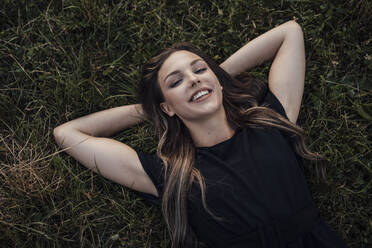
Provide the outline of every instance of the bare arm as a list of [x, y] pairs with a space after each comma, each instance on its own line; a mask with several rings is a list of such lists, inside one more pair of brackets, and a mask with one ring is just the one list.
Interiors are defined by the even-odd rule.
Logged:
[[294, 21], [289, 21], [272, 29], [252, 40], [241, 48], [220, 65], [224, 69], [233, 77], [244, 71], [261, 64], [266, 61], [273, 59], [269, 74], [269, 88], [282, 104], [290, 121], [296, 124], [301, 104], [303, 92], [305, 75], [305, 52], [303, 34], [300, 26]]
[[74, 129], [86, 134], [93, 136], [100, 137], [108, 137], [124, 129], [139, 123], [144, 120], [143, 112], [142, 108], [140, 104], [134, 104], [132, 105], [120, 106], [90, 114], [91, 115], [84, 116], [68, 122], [61, 125], [56, 128], [56, 131], [66, 129]]
[[86, 167], [113, 181], [130, 188], [139, 191], [152, 194], [158, 196], [156, 188], [144, 170], [138, 157], [136, 151], [127, 145], [113, 139], [102, 137], [103, 136], [110, 136], [119, 131], [141, 122], [144, 119], [141, 105], [130, 105], [112, 108], [81, 117], [63, 124], [55, 128], [53, 133], [56, 141], [59, 146], [64, 149], [66, 153], [73, 157]]

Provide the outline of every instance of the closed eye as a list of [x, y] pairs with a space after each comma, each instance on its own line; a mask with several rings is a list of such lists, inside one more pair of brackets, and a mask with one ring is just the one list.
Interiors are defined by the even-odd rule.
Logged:
[[[171, 88], [175, 87], [183, 80], [181, 79], [180, 79], [176, 81], [170, 85]], [[203, 68], [196, 70], [195, 73], [198, 74], [202, 73], [206, 70], [208, 69], [206, 68]]]
[[181, 78], [180, 80], [178, 80], [171, 84], [170, 87], [172, 88], [178, 85], [182, 80]]
[[197, 73], [201, 73], [205, 71], [206, 69], [207, 68], [203, 68], [199, 69], [195, 72]]

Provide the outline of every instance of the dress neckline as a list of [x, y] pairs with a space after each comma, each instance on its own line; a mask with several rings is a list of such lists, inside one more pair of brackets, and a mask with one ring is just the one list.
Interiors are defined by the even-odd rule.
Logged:
[[240, 133], [242, 129], [236, 129], [235, 133], [229, 138], [221, 142], [211, 146], [196, 147], [197, 152], [199, 150], [208, 150], [215, 149], [219, 147], [223, 146], [229, 143]]

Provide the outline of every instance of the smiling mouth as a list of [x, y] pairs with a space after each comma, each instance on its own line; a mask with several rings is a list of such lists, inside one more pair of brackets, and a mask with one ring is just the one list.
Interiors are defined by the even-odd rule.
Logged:
[[213, 90], [208, 89], [204, 89], [202, 90], [201, 90], [196, 93], [190, 98], [189, 102], [198, 102], [199, 99], [203, 99], [204, 97], [209, 95], [212, 91]]

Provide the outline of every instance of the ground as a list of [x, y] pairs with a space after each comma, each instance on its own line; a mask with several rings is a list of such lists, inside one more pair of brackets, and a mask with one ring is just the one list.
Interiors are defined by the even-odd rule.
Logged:
[[[306, 175], [311, 191], [324, 219], [353, 248], [369, 247], [372, 243], [371, 204], [371, 179], [372, 63], [372, 4], [368, 0], [350, 1], [293, 0], [281, 1], [257, 0], [217, 1], [148, 1], [144, 0], [128, 1], [80, 0], [50, 1], [2, 0], [0, 6], [0, 243], [2, 247], [169, 247], [169, 237], [159, 208], [152, 206], [136, 195], [134, 191], [120, 186], [92, 173], [59, 149], [53, 138], [53, 128], [67, 121], [101, 110], [126, 104], [136, 103], [135, 93], [141, 66], [161, 48], [182, 40], [194, 43], [220, 63], [248, 41], [279, 24], [294, 19], [301, 25], [304, 33], [306, 53], [306, 67], [305, 90], [299, 119], [308, 136], [307, 143], [311, 150], [319, 152], [327, 158], [327, 182], [317, 180], [314, 163], [306, 162]], [[152, 125], [147, 123], [123, 131], [112, 137], [142, 151], [154, 152], [157, 143]], [[249, 72], [267, 81], [269, 62]]]

